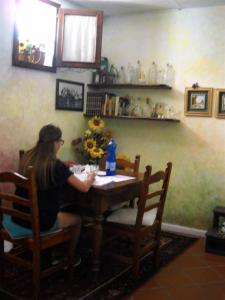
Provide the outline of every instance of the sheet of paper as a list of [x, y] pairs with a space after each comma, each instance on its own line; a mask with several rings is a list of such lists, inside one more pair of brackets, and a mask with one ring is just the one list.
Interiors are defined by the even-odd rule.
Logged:
[[[135, 177], [120, 175], [117, 175], [113, 176], [96, 176], [95, 178], [95, 182], [94, 180], [93, 185], [101, 186], [107, 184], [111, 182], [119, 182], [128, 180], [135, 179]], [[86, 180], [87, 176], [87, 174], [86, 173], [83, 173], [79, 174], [74, 174], [79, 180], [84, 181]]]
[[126, 181], [127, 180], [135, 179], [135, 177], [128, 176], [122, 175], [116, 175], [114, 176], [110, 176], [114, 182]]

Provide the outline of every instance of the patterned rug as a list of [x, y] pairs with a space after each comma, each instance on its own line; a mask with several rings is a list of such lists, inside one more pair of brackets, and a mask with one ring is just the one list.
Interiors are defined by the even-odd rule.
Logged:
[[[138, 281], [133, 280], [132, 275], [131, 268], [111, 259], [104, 257], [102, 259], [101, 271], [96, 278], [90, 270], [91, 262], [91, 250], [81, 250], [82, 262], [75, 270], [74, 279], [72, 286], [68, 284], [65, 271], [59, 272], [51, 277], [42, 281], [41, 287], [41, 295], [40, 299], [45, 300], [119, 300], [124, 299], [137, 288], [155, 274], [152, 264], [152, 252], [141, 261]], [[31, 278], [30, 273], [18, 268], [12, 268], [10, 264], [7, 268], [7, 292], [0, 289], [0, 299], [4, 300], [23, 299], [31, 299]], [[196, 239], [173, 234], [169, 233], [163, 232], [161, 236], [160, 267], [164, 266], [185, 250], [191, 244], [196, 241]], [[13, 298], [12, 294], [17, 296]]]

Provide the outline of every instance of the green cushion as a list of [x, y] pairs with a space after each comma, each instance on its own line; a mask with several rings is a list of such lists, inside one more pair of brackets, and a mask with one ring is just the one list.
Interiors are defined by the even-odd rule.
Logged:
[[[28, 228], [21, 226], [17, 224], [12, 221], [11, 216], [5, 214], [4, 216], [3, 214], [3, 226], [5, 229], [13, 239], [27, 238], [32, 237], [32, 230]], [[60, 231], [62, 230], [58, 227], [57, 222], [48, 230], [39, 232], [41, 236], [43, 236], [56, 232]]]

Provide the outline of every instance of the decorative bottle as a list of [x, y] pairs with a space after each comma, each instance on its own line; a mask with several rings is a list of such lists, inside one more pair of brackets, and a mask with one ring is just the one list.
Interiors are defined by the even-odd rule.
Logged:
[[111, 139], [108, 144], [107, 146], [107, 150], [106, 167], [106, 176], [112, 176], [116, 174], [116, 144], [114, 140], [115, 139]]
[[143, 107], [143, 117], [147, 117], [150, 118], [152, 113], [153, 109], [152, 105], [151, 100], [148, 96], [146, 99], [146, 101]]
[[118, 78], [118, 72], [114, 65], [112, 64], [111, 63], [110, 71], [109, 72], [111, 77], [111, 81], [113, 82], [109, 82], [115, 84], [117, 82]]
[[149, 84], [154, 85], [157, 83], [157, 66], [155, 62], [153, 60], [153, 62], [150, 68], [149, 73]]
[[123, 66], [122, 65], [118, 75], [119, 79], [118, 77], [118, 83], [122, 84], [126, 83], [127, 79], [126, 81], [126, 74], [125, 70]]

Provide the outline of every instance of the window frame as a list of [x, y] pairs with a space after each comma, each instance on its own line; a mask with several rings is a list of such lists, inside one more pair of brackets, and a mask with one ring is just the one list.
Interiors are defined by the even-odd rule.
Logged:
[[[60, 8], [59, 12], [58, 29], [57, 43], [56, 58], [56, 63], [57, 67], [63, 67], [86, 68], [90, 68], [94, 69], [99, 68], [100, 64], [101, 56], [102, 36], [103, 22], [103, 13], [102, 11], [87, 9], [68, 9]], [[96, 16], [97, 18], [97, 30], [96, 45], [95, 62], [69, 61], [63, 61], [63, 47], [64, 29], [65, 17], [66, 15], [87, 16]]]
[[[56, 30], [55, 35], [54, 52], [53, 61], [51, 66], [40, 65], [32, 63], [20, 61], [18, 59], [18, 42], [19, 44], [18, 37], [18, 29], [16, 25], [16, 20], [14, 24], [13, 42], [12, 61], [12, 65], [20, 67], [32, 69], [45, 71], [52, 72], [56, 73], [56, 67], [57, 69], [56, 62], [56, 47], [57, 41], [56, 36], [57, 38], [58, 19], [58, 15], [60, 8], [60, 4], [54, 2], [50, 0], [37, 0], [53, 6], [56, 7], [57, 11], [56, 16]], [[16, 0], [16, 5], [19, 1], [21, 0]]]
[[[61, 8], [61, 5], [50, 0], [37, 0], [53, 6], [57, 8], [56, 19], [56, 25], [55, 40], [53, 61], [52, 66], [48, 66], [27, 62], [20, 61], [18, 58], [18, 54], [19, 50], [18, 46], [19, 42], [18, 37], [18, 30], [15, 20], [14, 27], [13, 39], [12, 60], [12, 65], [15, 66], [32, 69], [44, 71], [52, 72], [56, 73], [57, 67], [76, 68], [84, 68], [95, 69], [100, 67], [101, 53], [102, 42], [103, 20], [103, 12], [98, 10], [70, 8], [71, 9]], [[78, 62], [66, 61], [62, 61], [63, 53], [63, 45], [64, 25], [65, 15], [69, 15], [68, 14], [72, 15], [91, 16], [97, 16], [97, 32], [96, 47], [95, 62], [84, 62], [76, 61]], [[21, 0], [16, 0], [16, 5], [19, 1]]]

